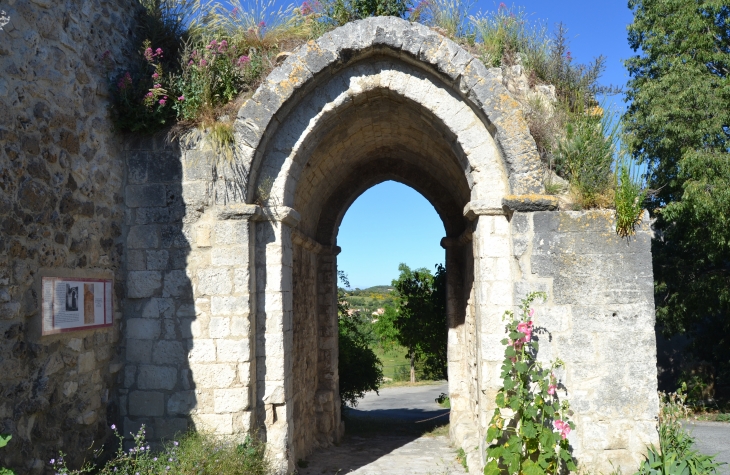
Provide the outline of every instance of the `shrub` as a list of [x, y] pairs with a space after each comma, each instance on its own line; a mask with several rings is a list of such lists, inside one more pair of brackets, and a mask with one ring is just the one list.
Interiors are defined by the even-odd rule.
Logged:
[[689, 409], [685, 404], [686, 397], [684, 393], [685, 385], [678, 392], [669, 394], [659, 393], [660, 399], [659, 430], [660, 447], [656, 448], [653, 444], [649, 449], [646, 458], [635, 475], [701, 475], [717, 473], [720, 464], [714, 461], [714, 457], [698, 453], [693, 448], [695, 441], [682, 427], [681, 420], [689, 415]]
[[611, 114], [604, 114], [600, 107], [596, 107], [586, 113], [576, 114], [568, 121], [564, 137], [559, 140], [553, 151], [554, 155], [556, 170], [558, 174], [567, 178], [576, 193], [580, 205], [585, 208], [602, 207], [613, 204], [607, 193], [612, 192], [613, 179], [612, 166], [618, 142], [617, 125], [611, 125]]
[[555, 360], [547, 370], [537, 361], [538, 343], [531, 335], [538, 331], [531, 320], [535, 311], [529, 307], [536, 298], [546, 299], [546, 295], [541, 292], [530, 293], [521, 303], [521, 316], [517, 317], [510, 311], [505, 312], [507, 337], [501, 341], [505, 348], [505, 358], [502, 365], [503, 386], [497, 393], [495, 410], [487, 430], [487, 463], [484, 471], [485, 475], [498, 475], [504, 472], [511, 474], [556, 474], [565, 469], [573, 471], [577, 469], [571, 454], [567, 434], [576, 427], [568, 418], [571, 413], [568, 402], [559, 400], [558, 391], [562, 386], [553, 371], [565, 365], [559, 360]]
[[114, 425], [111, 425], [118, 440], [118, 448], [114, 456], [99, 468], [92, 464], [87, 464], [79, 470], [72, 470], [68, 468], [61, 452], [58, 459], [50, 460], [51, 467], [57, 474], [75, 474], [88, 473], [124, 475], [146, 475], [172, 473], [186, 475], [265, 475], [270, 473], [270, 466], [264, 454], [265, 445], [248, 436], [241, 443], [204, 434], [191, 432], [181, 437], [179, 441], [172, 441], [165, 444], [163, 450], [156, 452], [146, 443], [144, 426], [133, 436], [134, 446], [127, 451], [123, 449], [123, 438]]
[[328, 20], [338, 26], [343, 25], [349, 22], [373, 16], [390, 16], [403, 17], [409, 8], [409, 0], [325, 0], [324, 5], [324, 14]]

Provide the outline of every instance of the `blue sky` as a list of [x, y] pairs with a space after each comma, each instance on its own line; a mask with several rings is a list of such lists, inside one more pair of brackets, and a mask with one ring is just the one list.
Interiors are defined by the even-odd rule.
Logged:
[[[434, 264], [443, 262], [444, 253], [439, 243], [444, 234], [444, 228], [433, 207], [417, 192], [399, 183], [385, 182], [370, 189], [358, 198], [344, 217], [338, 237], [338, 245], [343, 249], [338, 258], [338, 268], [346, 272], [353, 287], [365, 288], [375, 285], [389, 284], [398, 275], [397, 265], [402, 261], [412, 267], [427, 267], [433, 270]], [[527, 0], [513, 4], [523, 7], [530, 19], [543, 19], [551, 30], [557, 22], [563, 22], [568, 29], [571, 53], [576, 62], [586, 63], [601, 54], [607, 57], [607, 69], [601, 79], [601, 83], [624, 86], [629, 78], [621, 62], [633, 54], [628, 45], [626, 28], [633, 18], [625, 0], [573, 1]], [[474, 11], [496, 9], [499, 3], [480, 1], [475, 6]], [[609, 97], [609, 102], [620, 108], [624, 108], [623, 97]]]

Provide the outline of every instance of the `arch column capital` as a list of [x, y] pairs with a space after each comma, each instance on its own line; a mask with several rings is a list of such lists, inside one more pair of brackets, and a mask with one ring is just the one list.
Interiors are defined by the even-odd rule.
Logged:
[[463, 210], [463, 214], [468, 220], [472, 221], [483, 215], [490, 216], [499, 216], [507, 214], [503, 206], [499, 203], [494, 202], [494, 200], [472, 200], [466, 204]]
[[292, 208], [287, 206], [274, 206], [270, 207], [264, 207], [260, 208], [261, 212], [256, 218], [257, 221], [265, 221], [280, 222], [287, 225], [291, 228], [295, 228], [301, 220], [301, 216], [299, 212]]

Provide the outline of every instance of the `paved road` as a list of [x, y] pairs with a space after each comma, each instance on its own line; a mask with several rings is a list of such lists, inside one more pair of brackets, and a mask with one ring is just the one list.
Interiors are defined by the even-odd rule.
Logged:
[[[466, 473], [456, 460], [456, 449], [451, 446], [447, 436], [426, 433], [435, 425], [448, 423], [448, 411], [440, 407], [434, 400], [448, 389], [447, 383], [428, 386], [385, 388], [380, 391], [380, 396], [370, 392], [360, 402], [357, 408], [348, 410], [346, 417], [346, 437], [341, 445], [317, 451], [299, 464], [298, 475], [350, 474], [365, 475], [449, 475]], [[433, 417], [437, 418], [426, 423], [416, 422]]]
[[683, 424], [696, 439], [696, 447], [699, 452], [710, 455], [716, 455], [716, 460], [720, 462], [724, 462], [728, 464], [720, 467], [719, 473], [723, 474], [730, 475], [730, 423], [693, 421]]
[[361, 417], [366, 416], [376, 418], [384, 418], [414, 421], [430, 418], [449, 413], [448, 409], [441, 408], [434, 400], [442, 393], [448, 393], [448, 383], [444, 382], [433, 385], [423, 386], [407, 386], [386, 388], [379, 391], [379, 395], [374, 392], [368, 392], [355, 409], [350, 409], [349, 413], [354, 417]]

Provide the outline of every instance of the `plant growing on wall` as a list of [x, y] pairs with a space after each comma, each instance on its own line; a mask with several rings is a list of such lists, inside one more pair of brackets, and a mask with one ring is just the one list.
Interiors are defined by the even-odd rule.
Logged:
[[537, 361], [538, 343], [533, 337], [535, 330], [533, 320], [534, 310], [529, 307], [536, 298], [546, 299], [546, 293], [536, 292], [528, 295], [522, 302], [519, 317], [510, 311], [505, 312], [507, 337], [501, 341], [505, 348], [505, 358], [502, 365], [503, 386], [498, 392], [496, 398], [497, 405], [487, 431], [487, 463], [484, 470], [485, 475], [498, 475], [502, 473], [531, 475], [556, 474], [565, 468], [571, 471], [576, 470], [576, 465], [572, 457], [567, 436], [576, 426], [568, 419], [572, 412], [567, 401], [561, 401], [558, 396], [558, 389], [564, 389], [555, 375], [555, 370], [565, 365], [557, 359], [546, 369]]

